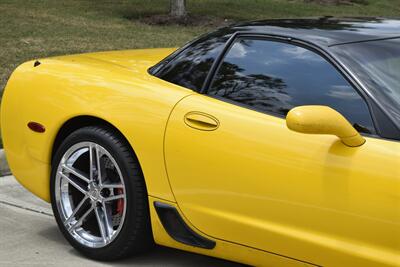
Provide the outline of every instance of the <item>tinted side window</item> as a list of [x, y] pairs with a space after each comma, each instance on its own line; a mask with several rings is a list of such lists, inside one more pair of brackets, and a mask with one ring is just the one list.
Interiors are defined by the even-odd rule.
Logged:
[[157, 75], [159, 78], [184, 87], [198, 91], [201, 89], [208, 73], [214, 61], [222, 51], [231, 34], [228, 30], [220, 30], [201, 38], [181, 52], [164, 67]]
[[363, 99], [339, 72], [321, 56], [314, 52], [301, 47], [290, 44], [257, 39], [237, 39], [229, 50], [217, 72], [207, 94], [225, 98], [251, 107], [257, 110], [275, 114], [285, 116], [290, 109], [296, 106], [307, 105], [327, 105], [342, 113], [360, 131], [368, 133], [375, 133], [373, 123], [367, 106]]

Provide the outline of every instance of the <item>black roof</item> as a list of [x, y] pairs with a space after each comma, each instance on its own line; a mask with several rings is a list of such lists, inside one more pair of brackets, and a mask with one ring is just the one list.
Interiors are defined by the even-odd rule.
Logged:
[[235, 31], [242, 31], [254, 33], [262, 33], [266, 34], [277, 35], [294, 38], [314, 43], [321, 46], [329, 46], [346, 43], [388, 38], [400, 37], [400, 19], [374, 18], [345, 18], [321, 17], [319, 18], [287, 19], [280, 19], [256, 21], [236, 24], [231, 26], [231, 29]]

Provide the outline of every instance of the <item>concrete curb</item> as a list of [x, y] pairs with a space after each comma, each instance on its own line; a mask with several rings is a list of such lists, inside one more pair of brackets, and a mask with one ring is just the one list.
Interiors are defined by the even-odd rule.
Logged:
[[9, 168], [5, 153], [4, 149], [0, 149], [0, 176], [4, 176], [12, 174], [11, 173], [10, 168]]

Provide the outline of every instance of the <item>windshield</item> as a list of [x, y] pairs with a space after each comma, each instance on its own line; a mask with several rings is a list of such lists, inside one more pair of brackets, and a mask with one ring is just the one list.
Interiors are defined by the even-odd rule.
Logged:
[[400, 123], [400, 38], [380, 40], [356, 43], [339, 45], [332, 47], [333, 51], [339, 58], [358, 78], [368, 90], [389, 113], [399, 127]]

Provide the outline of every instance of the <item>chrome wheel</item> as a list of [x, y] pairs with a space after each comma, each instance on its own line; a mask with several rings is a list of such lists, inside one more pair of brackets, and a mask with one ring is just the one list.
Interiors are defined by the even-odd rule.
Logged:
[[125, 219], [126, 209], [126, 191], [124, 181], [119, 167], [116, 161], [106, 149], [99, 145], [93, 142], [81, 142], [72, 146], [64, 153], [58, 166], [55, 178], [55, 199], [58, 213], [65, 228], [72, 237], [81, 244], [93, 248], [98, 248], [106, 246], [116, 238], [122, 227]]

